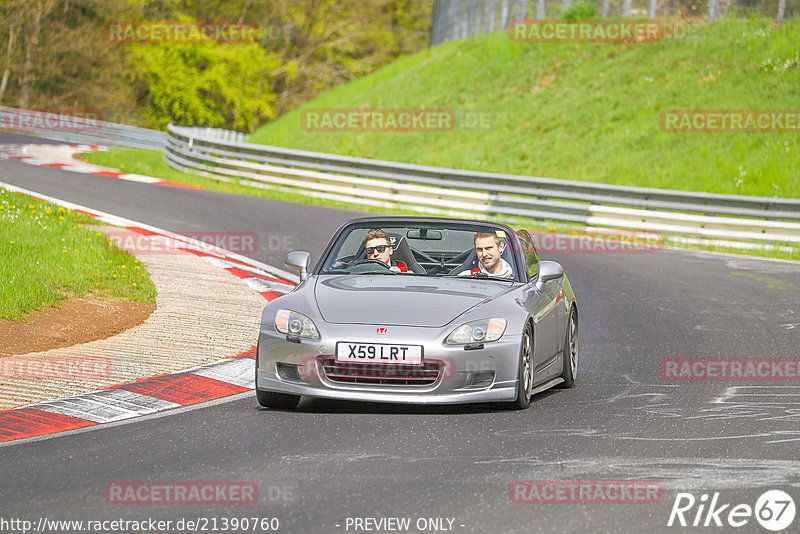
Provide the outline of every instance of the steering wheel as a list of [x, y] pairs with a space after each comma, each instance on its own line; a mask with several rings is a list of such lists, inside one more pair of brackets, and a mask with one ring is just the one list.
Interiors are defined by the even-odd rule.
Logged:
[[371, 270], [372, 266], [377, 266], [382, 268], [385, 270], [390, 270], [391, 266], [383, 261], [375, 259], [366, 258], [364, 259], [360, 259], [353, 263], [349, 269], [350, 272], [365, 272]]

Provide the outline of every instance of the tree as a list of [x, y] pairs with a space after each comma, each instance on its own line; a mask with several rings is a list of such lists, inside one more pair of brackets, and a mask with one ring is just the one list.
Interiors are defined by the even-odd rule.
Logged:
[[20, 75], [20, 90], [17, 105], [21, 108], [27, 108], [29, 104], [32, 86], [36, 73], [34, 66], [34, 57], [39, 46], [39, 40], [42, 28], [43, 20], [55, 5], [55, 0], [31, 0], [23, 4], [20, 9], [22, 24], [21, 43], [24, 47], [24, 54], [23, 65]]
[[249, 44], [192, 44], [130, 45], [127, 77], [133, 83], [138, 99], [151, 127], [163, 128], [170, 122], [185, 125], [196, 125], [222, 127], [251, 132], [264, 121], [274, 119], [276, 97], [270, 85], [271, 75], [279, 66], [278, 59], [255, 43]]
[[292, 2], [269, 2], [269, 11], [256, 13], [264, 30], [263, 45], [281, 55], [282, 67], [276, 74], [276, 87], [279, 97], [279, 114], [294, 107], [324, 90], [364, 75], [375, 70], [398, 56], [418, 51], [427, 45], [430, 22], [430, 2], [426, 0], [296, 0]]
[[[150, 126], [162, 127], [171, 120], [179, 123], [229, 127], [248, 131], [332, 87], [364, 75], [403, 54], [414, 52], [427, 46], [431, 0], [195, 0], [1, 0], [0, 5], [0, 102], [14, 101], [21, 107], [94, 108], [119, 114], [120, 108], [142, 108]], [[108, 41], [103, 28], [114, 20], [184, 20], [250, 22], [260, 26], [258, 43], [230, 45], [214, 44], [152, 44], [122, 45]]]

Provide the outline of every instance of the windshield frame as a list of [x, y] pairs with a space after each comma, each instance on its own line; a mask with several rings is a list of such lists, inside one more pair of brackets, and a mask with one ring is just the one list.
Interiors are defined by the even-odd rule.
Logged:
[[[430, 228], [437, 226], [458, 230], [473, 232], [480, 231], [491, 232], [502, 229], [506, 234], [505, 242], [510, 251], [516, 278], [504, 279], [490, 276], [480, 278], [484, 280], [507, 281], [522, 283], [527, 282], [526, 270], [523, 261], [521, 264], [521, 246], [515, 231], [510, 227], [501, 223], [477, 220], [437, 217], [392, 216], [378, 217], [372, 216], [350, 220], [338, 228], [333, 234], [310, 274], [315, 275], [343, 275], [358, 274], [341, 271], [324, 271], [323, 267], [332, 253], [340, 248], [345, 239], [351, 232], [376, 228], [404, 226], [426, 226]], [[431, 277], [437, 277], [456, 276], [447, 274], [438, 274], [434, 275], [408, 272], [401, 275], [409, 275]]]

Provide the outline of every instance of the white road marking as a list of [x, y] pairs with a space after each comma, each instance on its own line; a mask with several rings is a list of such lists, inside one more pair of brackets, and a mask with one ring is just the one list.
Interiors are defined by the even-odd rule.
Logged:
[[255, 385], [255, 360], [244, 357], [217, 362], [203, 366], [193, 372], [195, 374], [233, 384], [250, 389], [254, 389]]
[[103, 390], [89, 393], [66, 398], [34, 404], [29, 407], [98, 423], [105, 423], [127, 419], [162, 410], [179, 406], [178, 404], [122, 390]]
[[256, 277], [242, 279], [248, 286], [258, 292], [265, 292], [265, 291], [285, 294], [290, 292], [293, 288], [292, 286]]

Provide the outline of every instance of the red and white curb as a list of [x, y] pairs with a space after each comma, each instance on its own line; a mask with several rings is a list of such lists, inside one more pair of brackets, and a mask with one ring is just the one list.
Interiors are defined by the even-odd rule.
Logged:
[[105, 147], [94, 145], [36, 144], [34, 145], [0, 145], [0, 159], [17, 161], [36, 166], [54, 168], [67, 171], [107, 177], [136, 182], [188, 189], [202, 190], [203, 188], [148, 176], [105, 169], [99, 166], [87, 163], [74, 162], [66, 163], [47, 156], [35, 155], [31, 153], [52, 150], [58, 150], [69, 149], [68, 159], [72, 160], [72, 154], [81, 152], [106, 151]]
[[248, 351], [232, 358], [180, 372], [150, 378], [97, 391], [35, 404], [11, 410], [0, 412], [0, 443], [51, 434], [129, 419], [170, 409], [220, 398], [254, 389], [254, 374], [255, 346]]
[[[124, 420], [161, 411], [220, 398], [254, 389], [256, 346], [244, 352], [223, 360], [191, 369], [113, 386], [102, 390], [44, 402], [0, 412], [0, 442], [8, 442]], [[88, 215], [104, 223], [122, 227], [143, 235], [169, 239], [182, 244], [178, 249], [194, 254], [240, 278], [268, 301], [291, 291], [297, 279], [295, 275], [215, 246], [161, 229], [57, 199], [0, 182], [0, 187]]]

